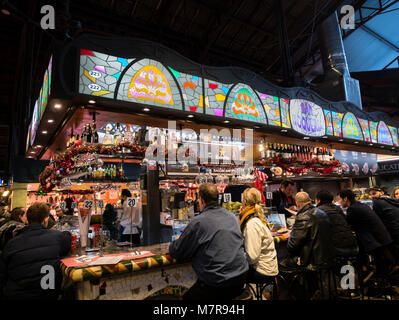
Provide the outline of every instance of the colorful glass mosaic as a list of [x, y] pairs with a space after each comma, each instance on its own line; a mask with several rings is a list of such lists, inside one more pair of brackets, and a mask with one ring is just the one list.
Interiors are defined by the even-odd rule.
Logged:
[[363, 141], [363, 133], [357, 119], [353, 113], [346, 113], [343, 119], [343, 123], [342, 127], [343, 137], [348, 138], [359, 140]]
[[390, 132], [386, 124], [382, 121], [381, 120], [378, 124], [378, 136], [377, 134], [378, 139], [378, 143], [382, 144], [393, 145], [392, 137]]
[[323, 111], [321, 107], [313, 103], [313, 102], [301, 99], [292, 99], [290, 102], [290, 110], [289, 114], [291, 118], [292, 125], [292, 129], [302, 134], [307, 136], [311, 136], [315, 137], [324, 136], [326, 132], [325, 125], [325, 119]]
[[363, 119], [357, 118], [358, 121], [361, 127], [363, 134], [364, 141], [369, 142], [371, 141], [370, 130], [369, 131], [368, 121]]
[[134, 59], [130, 59], [122, 58], [84, 49], [80, 49], [80, 64], [79, 87], [79, 93], [95, 96], [99, 96], [113, 99], [117, 82], [122, 72]]
[[291, 128], [291, 122], [289, 112], [289, 106], [290, 102], [289, 99], [280, 98], [280, 104], [281, 122], [281, 126], [285, 128]]
[[332, 117], [334, 132], [334, 136], [341, 137], [342, 137], [342, 122], [343, 114], [334, 112], [332, 112]]
[[225, 84], [210, 80], [204, 78], [205, 97], [204, 101], [205, 105], [205, 110], [206, 114], [219, 116], [222, 117], [223, 115], [223, 111], [224, 105], [227, 95], [229, 91], [233, 84]]
[[198, 113], [204, 113], [204, 100], [203, 93], [202, 78], [197, 76], [187, 74], [177, 71], [170, 67], [169, 68], [176, 79], [181, 89], [185, 107], [185, 111], [188, 111]]
[[398, 133], [397, 128], [389, 126], [388, 127], [389, 129], [392, 137], [393, 145], [393, 146], [397, 146], [399, 145], [398, 142]]
[[263, 109], [262, 104], [255, 92], [252, 89], [252, 88], [244, 84], [236, 84], [232, 89], [227, 100], [226, 106], [225, 117], [227, 117], [242, 120], [258, 122], [263, 124], [267, 124], [267, 121], [265, 113]]
[[151, 59], [142, 59], [132, 64], [132, 65], [126, 72], [121, 79], [120, 85], [117, 94], [117, 100], [135, 102], [174, 109], [181, 110], [183, 109], [183, 104], [178, 85], [172, 75], [172, 72], [161, 63]]
[[333, 123], [332, 118], [331, 111], [327, 110], [324, 110], [326, 126], [326, 134], [332, 136], [334, 135], [333, 128]]
[[377, 140], [377, 125], [379, 125], [375, 122], [371, 121], [369, 121], [369, 125], [371, 137], [371, 141], [374, 143], [375, 143], [379, 142]]
[[267, 116], [268, 124], [274, 126], [281, 126], [280, 117], [279, 97], [274, 96], [263, 93], [256, 91], [256, 92], [260, 98]]

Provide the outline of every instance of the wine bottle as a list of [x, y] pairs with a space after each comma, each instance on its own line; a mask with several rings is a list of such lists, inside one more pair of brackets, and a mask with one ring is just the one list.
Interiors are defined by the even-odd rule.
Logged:
[[117, 127], [114, 135], [114, 145], [119, 145], [121, 141], [120, 125], [121, 124], [117, 123]]
[[96, 124], [94, 120], [93, 119], [92, 130], [92, 143], [99, 143], [99, 138], [96, 128]]
[[109, 132], [110, 132], [110, 130], [109, 126], [106, 126], [106, 132], [103, 138], [103, 142], [101, 143], [106, 144], [113, 144], [112, 136], [111, 136]]

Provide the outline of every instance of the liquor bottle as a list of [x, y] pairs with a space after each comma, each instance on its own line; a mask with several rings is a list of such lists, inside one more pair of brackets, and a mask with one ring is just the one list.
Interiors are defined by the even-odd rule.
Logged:
[[271, 149], [270, 151], [269, 143], [266, 143], [265, 146], [265, 152], [267, 160], [269, 157], [270, 159], [271, 153]]
[[101, 143], [106, 144], [113, 144], [113, 140], [111, 134], [109, 132], [110, 130], [108, 126], [106, 128], [106, 132], [103, 138], [103, 142]]
[[[127, 124], [126, 126], [126, 130], [122, 138], [123, 142], [132, 143], [133, 137], [133, 133], [132, 135], [130, 124]], [[129, 152], [129, 149], [125, 148], [124, 147], [122, 151], [125, 153]]]
[[121, 141], [121, 138], [120, 127], [119, 123], [117, 123], [117, 127], [115, 132], [114, 135], [114, 145], [119, 145]]
[[87, 137], [86, 139], [87, 135], [87, 126], [85, 125], [81, 135], [80, 141], [81, 140], [83, 144], [87, 142]]
[[92, 171], [92, 178], [91, 176], [92, 180], [95, 180], [97, 176], [97, 167], [95, 166]]
[[93, 170], [91, 166], [89, 166], [88, 170], [87, 179], [90, 179], [92, 176], [92, 172]]
[[119, 170], [119, 178], [122, 179], [124, 178], [124, 175], [123, 166], [121, 163]]
[[92, 130], [90, 124], [87, 124], [87, 143], [92, 143]]
[[113, 178], [116, 179], [117, 175], [117, 171], [116, 166], [115, 164], [113, 167]]
[[91, 142], [94, 143], [99, 143], [99, 138], [96, 128], [96, 124], [94, 120], [93, 119], [92, 130], [92, 137]]
[[329, 155], [330, 161], [335, 160], [334, 154], [332, 149], [329, 150]]

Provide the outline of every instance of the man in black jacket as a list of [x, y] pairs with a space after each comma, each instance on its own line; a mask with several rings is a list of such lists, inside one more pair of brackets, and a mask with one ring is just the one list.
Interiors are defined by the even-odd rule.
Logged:
[[391, 236], [393, 241], [393, 245], [391, 249], [393, 250], [396, 258], [397, 263], [399, 260], [399, 199], [393, 199], [385, 195], [383, 190], [378, 187], [374, 187], [369, 189], [369, 193], [373, 200], [373, 209], [382, 221]]
[[69, 232], [63, 232], [46, 229], [49, 218], [49, 209], [47, 205], [43, 203], [35, 203], [27, 209], [27, 217], [29, 225], [24, 228], [18, 236], [10, 240], [5, 247], [0, 259], [0, 294], [4, 294], [7, 299], [57, 299], [60, 293], [61, 289], [62, 276], [60, 268], [60, 258], [68, 254], [71, 244], [71, 236]]
[[311, 204], [311, 200], [309, 196], [306, 192], [298, 192], [295, 199], [298, 210], [299, 210], [289, 239], [287, 245], [288, 252], [292, 255], [300, 257], [301, 265], [310, 269], [326, 268], [333, 266], [335, 257], [334, 250], [332, 243], [332, 233], [331, 224], [328, 215], [324, 212]]
[[341, 208], [334, 204], [333, 203], [334, 196], [330, 192], [325, 190], [322, 190], [317, 193], [315, 200], [317, 207], [326, 213], [330, 219], [332, 231], [332, 242], [335, 249], [335, 253], [337, 257], [353, 257], [357, 256], [359, 250], [356, 239], [350, 227], [347, 222], [344, 214]]
[[347, 208], [347, 221], [357, 235], [361, 256], [364, 257], [364, 254], [370, 254], [375, 258], [378, 271], [386, 273], [387, 269], [386, 264], [394, 265], [394, 261], [392, 254], [388, 249], [388, 246], [392, 243], [392, 239], [388, 231], [381, 220], [370, 207], [355, 200], [355, 194], [350, 190], [344, 190], [339, 193], [338, 200], [342, 208]]

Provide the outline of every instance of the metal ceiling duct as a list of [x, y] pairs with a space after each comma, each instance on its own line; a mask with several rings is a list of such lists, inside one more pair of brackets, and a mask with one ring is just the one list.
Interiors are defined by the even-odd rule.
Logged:
[[323, 82], [318, 85], [315, 89], [324, 97], [333, 101], [346, 101], [351, 102], [362, 109], [360, 89], [358, 80], [351, 78], [348, 66], [344, 47], [339, 23], [338, 20], [337, 13], [335, 12], [321, 23], [318, 29], [318, 35], [325, 77]]

